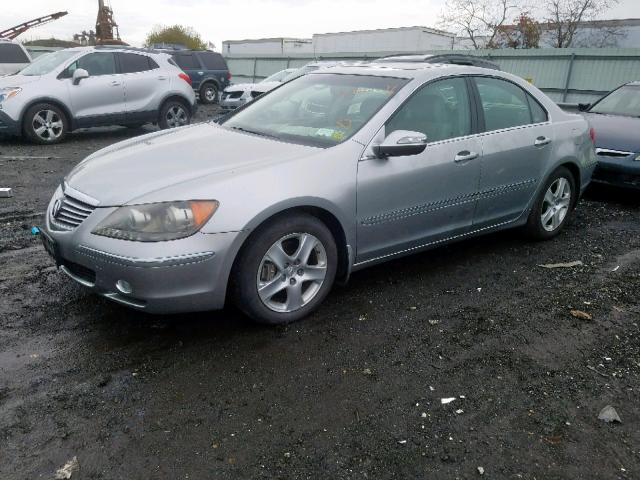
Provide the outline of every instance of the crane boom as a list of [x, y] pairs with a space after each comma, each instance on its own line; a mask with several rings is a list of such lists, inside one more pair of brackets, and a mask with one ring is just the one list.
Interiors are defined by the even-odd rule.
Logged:
[[69, 12], [64, 11], [37, 18], [13, 27], [0, 32], [0, 38], [14, 39], [21, 34], [32, 28], [37, 27], [50, 22], [58, 19], [67, 15]]

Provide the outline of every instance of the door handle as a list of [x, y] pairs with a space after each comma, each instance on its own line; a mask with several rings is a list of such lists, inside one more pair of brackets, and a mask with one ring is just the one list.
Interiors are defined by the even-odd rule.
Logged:
[[167, 77], [165, 76], [158, 76], [158, 80], [167, 80]]
[[545, 146], [551, 143], [552, 140], [551, 139], [544, 136], [540, 136], [535, 140], [534, 145], [538, 147], [543, 146]]
[[110, 84], [110, 86], [120, 86], [121, 84], [121, 82], [117, 81], [112, 81]]
[[467, 151], [462, 151], [457, 154], [454, 159], [455, 163], [463, 163], [477, 159], [479, 156], [479, 154], [475, 152]]

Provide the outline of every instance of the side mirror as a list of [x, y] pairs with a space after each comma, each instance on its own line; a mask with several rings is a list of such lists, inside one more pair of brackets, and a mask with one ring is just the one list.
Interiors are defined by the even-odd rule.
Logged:
[[398, 130], [389, 134], [381, 144], [373, 146], [373, 153], [380, 158], [399, 156], [409, 156], [421, 154], [425, 149], [427, 145], [427, 136], [423, 133], [411, 131]]
[[578, 109], [580, 112], [584, 112], [588, 111], [591, 107], [591, 104], [589, 103], [579, 103], [578, 105]]
[[73, 73], [72, 77], [73, 85], [78, 85], [82, 79], [86, 79], [90, 76], [86, 69], [77, 68]]

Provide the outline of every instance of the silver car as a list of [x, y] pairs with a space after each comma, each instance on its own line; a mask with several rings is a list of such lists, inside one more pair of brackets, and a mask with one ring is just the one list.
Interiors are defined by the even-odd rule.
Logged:
[[224, 90], [221, 96], [220, 105], [224, 110], [233, 110], [253, 100], [254, 98], [271, 90], [283, 83], [283, 80], [298, 69], [286, 69], [279, 71], [257, 83], [244, 83], [231, 85]]
[[75, 129], [107, 125], [120, 125], [138, 127], [146, 123], [157, 123], [162, 129], [188, 125], [196, 107], [196, 98], [191, 86], [191, 80], [174, 62], [169, 55], [146, 50], [121, 47], [79, 47], [54, 52], [41, 57], [15, 75], [0, 78], [0, 134], [23, 135], [34, 143], [53, 144], [62, 141], [67, 133]]
[[564, 113], [546, 96], [525, 81], [510, 74], [473, 67], [419, 64], [393, 64], [328, 68], [306, 75], [279, 87], [223, 120], [222, 124], [206, 123], [140, 137], [98, 151], [77, 165], [52, 196], [41, 238], [63, 272], [79, 283], [116, 302], [147, 312], [164, 313], [220, 309], [228, 298], [255, 320], [272, 324], [296, 321], [316, 309], [337, 281], [346, 282], [351, 272], [394, 258], [464, 238], [508, 228], [523, 227], [536, 239], [551, 239], [561, 231], [591, 177], [596, 162], [592, 132], [583, 117]]

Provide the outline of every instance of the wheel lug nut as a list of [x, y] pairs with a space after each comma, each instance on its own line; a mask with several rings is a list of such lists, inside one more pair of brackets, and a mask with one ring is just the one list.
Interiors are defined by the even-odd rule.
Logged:
[[290, 280], [290, 284], [293, 285], [297, 284], [296, 283], [296, 279], [295, 278], [291, 278]]
[[298, 275], [301, 276], [305, 273], [304, 272], [303, 269], [299, 269], [297, 272]]

